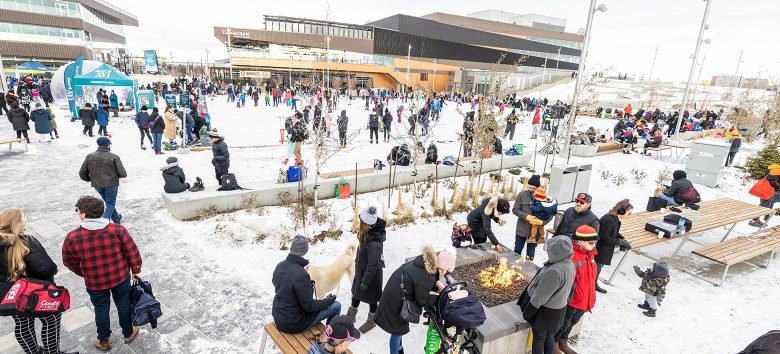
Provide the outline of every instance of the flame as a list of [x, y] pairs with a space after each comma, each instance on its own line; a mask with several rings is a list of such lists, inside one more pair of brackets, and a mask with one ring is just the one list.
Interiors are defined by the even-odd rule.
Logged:
[[506, 258], [500, 258], [498, 266], [492, 266], [484, 268], [479, 272], [478, 277], [483, 287], [492, 288], [505, 288], [510, 286], [515, 282], [524, 280], [523, 274], [517, 271], [515, 266], [508, 266]]

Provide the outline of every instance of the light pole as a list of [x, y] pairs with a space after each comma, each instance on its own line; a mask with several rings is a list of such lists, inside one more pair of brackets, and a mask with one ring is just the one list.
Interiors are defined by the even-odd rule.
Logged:
[[4, 92], [6, 91], [5, 86], [5, 82], [6, 78], [4, 72], [4, 68], [3, 63], [2, 56], [0, 56], [0, 91]]
[[232, 47], [230, 33], [231, 33], [231, 29], [232, 28], [228, 27], [226, 29], [227, 33], [228, 45], [228, 58], [230, 74], [230, 81], [228, 82], [232, 82], [233, 78], [232, 56]]
[[[688, 103], [688, 96], [690, 89], [698, 54], [703, 40], [703, 36], [704, 32], [707, 27], [707, 20], [712, 0], [702, 0], [706, 2], [705, 9], [700, 28], [693, 57], [686, 87], [683, 98], [682, 104], [677, 121], [677, 124], [673, 133], [675, 135], [678, 133], [683, 119], [686, 106]], [[710, 42], [708, 38], [707, 43]]]
[[[741, 49], [740, 52], [739, 57], [736, 68], [734, 76], [734, 80], [737, 81], [737, 77], [738, 72], [740, 64], [743, 62], [742, 58], [744, 49]], [[740, 77], [738, 82], [737, 82], [736, 87], [738, 88], [741, 82], [741, 77]]]
[[[592, 28], [593, 17], [596, 11], [606, 12], [608, 7], [604, 4], [600, 4], [597, 8], [595, 0], [591, 0], [590, 2], [584, 40], [584, 45], [581, 54], [581, 59], [578, 68], [575, 86], [575, 90], [571, 107], [570, 116], [567, 125], [564, 137], [565, 141], [565, 147], [563, 151], [567, 151], [570, 147], [570, 137], [576, 115], [578, 99], [579, 99], [581, 79], [584, 72], [585, 63], [587, 56], [587, 50], [589, 45], [591, 28]], [[560, 135], [556, 135], [556, 141]]]
[[694, 90], [691, 101], [695, 103], [695, 99], [698, 89], [700, 85], [700, 79], [702, 72], [704, 63], [706, 60], [706, 55], [707, 54], [703, 55], [702, 61], [699, 65], [699, 72], [697, 76], [696, 84], [697, 90]]
[[560, 58], [561, 47], [559, 47], [557, 51], [556, 66], [556, 73], [559, 68], [559, 64]]
[[656, 47], [655, 50], [654, 57], [651, 66], [650, 74], [648, 80], [650, 82], [652, 82], [652, 76], [654, 71], [654, 67], [658, 53], [658, 47]]
[[290, 55], [289, 68], [289, 86], [292, 91], [292, 82], [291, 71], [292, 59], [292, 55]]
[[408, 47], [407, 62], [407, 81], [406, 86], [407, 86], [406, 90], [410, 89], [409, 88], [410, 82], [410, 53], [412, 47], [410, 43]]

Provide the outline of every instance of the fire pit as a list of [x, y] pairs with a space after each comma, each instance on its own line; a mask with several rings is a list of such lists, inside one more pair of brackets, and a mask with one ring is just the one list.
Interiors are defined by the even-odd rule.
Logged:
[[485, 307], [489, 308], [510, 302], [516, 302], [528, 284], [521, 268], [513, 264], [509, 264], [507, 258], [501, 258], [499, 259], [489, 259], [457, 267], [451, 275], [456, 279], [466, 282], [470, 290], [473, 291]]

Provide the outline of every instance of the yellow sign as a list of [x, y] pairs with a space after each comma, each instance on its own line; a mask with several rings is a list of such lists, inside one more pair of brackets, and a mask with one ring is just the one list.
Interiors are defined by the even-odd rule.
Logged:
[[271, 75], [271, 73], [267, 71], [241, 71], [239, 74], [240, 77], [245, 78], [254, 78], [265, 79], [269, 79]]

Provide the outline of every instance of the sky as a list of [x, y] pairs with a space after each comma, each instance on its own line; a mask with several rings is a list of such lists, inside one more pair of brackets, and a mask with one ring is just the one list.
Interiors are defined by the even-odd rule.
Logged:
[[[173, 56], [174, 61], [189, 60], [198, 63], [207, 57], [212, 60], [227, 57], [226, 47], [213, 36], [213, 26], [229, 26], [245, 28], [263, 28], [263, 15], [277, 15], [362, 24], [400, 13], [415, 16], [441, 12], [463, 15], [487, 9], [495, 9], [523, 14], [534, 13], [568, 19], [566, 32], [575, 32], [586, 25], [589, 0], [554, 0], [534, 1], [484, 0], [478, 1], [401, 0], [383, 1], [349, 0], [244, 1], [226, 0], [203, 2], [212, 8], [200, 7], [201, 2], [136, 0], [132, 1], [106, 0], [111, 3], [139, 17], [139, 27], [126, 27], [127, 48], [136, 55], [141, 55], [143, 50], [154, 49], [163, 57]], [[691, 65], [689, 56], [693, 54], [706, 3], [701, 0], [601, 0], [608, 8], [607, 13], [597, 12], [594, 18], [586, 68], [613, 68], [617, 72], [648, 78], [656, 47], [658, 52], [652, 78], [678, 82], [687, 80]], [[758, 76], [780, 78], [780, 48], [777, 44], [780, 26], [777, 16], [780, 11], [780, 0], [708, 0], [712, 2], [704, 39], [711, 39], [711, 44], [702, 44], [698, 62], [706, 55], [700, 79], [707, 80], [718, 73], [732, 75], [736, 72], [740, 49], [744, 53], [737, 73], [746, 77]], [[694, 81], [699, 74], [700, 66], [696, 66]]]

